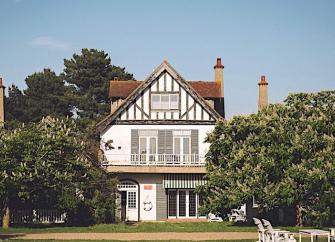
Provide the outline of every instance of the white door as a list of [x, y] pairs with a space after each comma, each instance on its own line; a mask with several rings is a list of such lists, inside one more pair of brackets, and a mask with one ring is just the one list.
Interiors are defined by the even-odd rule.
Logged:
[[127, 196], [126, 213], [126, 217], [127, 221], [138, 221], [138, 191], [127, 191]]
[[121, 217], [125, 217], [123, 219], [126, 221], [138, 221], [138, 198], [138, 186], [137, 184], [130, 181], [125, 181], [123, 182], [117, 186], [119, 191], [121, 192], [121, 198], [122, 196], [121, 203]]
[[191, 161], [191, 144], [189, 135], [184, 137], [180, 136], [181, 137], [174, 137], [174, 147], [175, 161], [179, 163], [179, 162], [182, 163]]
[[139, 146], [140, 162], [146, 163], [147, 161], [152, 162], [156, 161], [157, 149], [157, 137], [152, 136], [150, 137], [145, 137], [145, 136], [139, 138]]
[[180, 189], [176, 190], [170, 190], [168, 193], [168, 217], [171, 218], [197, 218], [198, 214], [198, 195], [194, 190], [184, 189]]

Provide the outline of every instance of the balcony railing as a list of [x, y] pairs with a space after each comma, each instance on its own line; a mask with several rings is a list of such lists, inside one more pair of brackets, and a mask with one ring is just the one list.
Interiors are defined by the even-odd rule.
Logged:
[[105, 160], [102, 165], [115, 165], [130, 166], [134, 165], [143, 166], [205, 166], [205, 161], [204, 157], [200, 156], [197, 154], [183, 154], [185, 155], [179, 154], [135, 154], [125, 155], [105, 154]]

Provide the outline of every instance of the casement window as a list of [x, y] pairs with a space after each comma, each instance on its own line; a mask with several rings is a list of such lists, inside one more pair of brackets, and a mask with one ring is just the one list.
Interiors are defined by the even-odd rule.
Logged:
[[156, 110], [174, 110], [178, 109], [179, 105], [179, 95], [177, 94], [152, 94], [151, 97], [151, 109]]

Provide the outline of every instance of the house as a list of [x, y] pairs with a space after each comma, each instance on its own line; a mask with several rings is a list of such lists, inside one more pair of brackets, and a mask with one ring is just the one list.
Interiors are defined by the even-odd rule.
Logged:
[[120, 209], [120, 218], [124, 221], [151, 221], [173, 219], [198, 219], [206, 217], [198, 211], [202, 201], [202, 196], [194, 191], [197, 186], [205, 183], [204, 176], [206, 172], [205, 165], [205, 156], [209, 148], [209, 144], [204, 142], [207, 134], [213, 130], [216, 122], [224, 117], [224, 83], [223, 72], [224, 68], [219, 57], [214, 67], [214, 81], [187, 81], [165, 60], [143, 81], [128, 81], [114, 80], [110, 81], [109, 95], [111, 100], [111, 113], [97, 125], [101, 136], [101, 148], [104, 154], [103, 166], [110, 172], [116, 174], [120, 182], [118, 188], [120, 195], [119, 203]]

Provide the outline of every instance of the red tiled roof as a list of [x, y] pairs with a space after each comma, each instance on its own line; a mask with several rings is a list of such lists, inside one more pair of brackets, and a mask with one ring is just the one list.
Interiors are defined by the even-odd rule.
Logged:
[[131, 81], [133, 80], [125, 81], [118, 80], [118, 81], [110, 80], [109, 93], [109, 97], [111, 98], [116, 97], [121, 98], [125, 98], [129, 96], [141, 83], [142, 85], [142, 81]]
[[[143, 81], [134, 81], [130, 80], [128, 81], [120, 80], [116, 81], [112, 80], [110, 82], [109, 93], [109, 97], [111, 98], [115, 97], [116, 98], [127, 98], [137, 87], [143, 83]], [[212, 98], [221, 97], [220, 95], [220, 91], [221, 85], [218, 83], [213, 82], [215, 81], [187, 81], [192, 87], [196, 91], [204, 98]]]
[[217, 83], [213, 81], [187, 81], [202, 97], [207, 98], [212, 98], [221, 97], [221, 93], [220, 95], [221, 89], [221, 84]]

